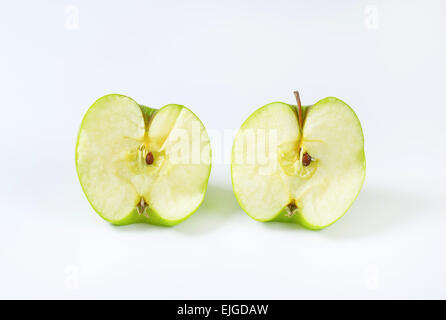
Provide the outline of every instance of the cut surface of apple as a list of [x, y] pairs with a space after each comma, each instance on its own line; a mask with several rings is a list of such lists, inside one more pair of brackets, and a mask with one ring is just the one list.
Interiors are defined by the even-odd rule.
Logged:
[[197, 116], [184, 106], [169, 104], [157, 110], [140, 105], [130, 98], [122, 95], [112, 94], [98, 99], [87, 112], [80, 127], [76, 149], [76, 166], [81, 185], [92, 207], [106, 220], [114, 224], [125, 224], [143, 222], [161, 225], [174, 225], [186, 219], [199, 207], [204, 198], [211, 167], [211, 152], [209, 139], [205, 128]]
[[363, 132], [357, 116], [349, 106], [337, 98], [330, 97], [322, 100], [313, 105], [301, 108], [301, 128], [299, 114], [300, 98], [297, 107], [279, 102], [269, 104], [257, 110], [243, 123], [234, 140], [231, 165], [233, 189], [239, 203], [247, 214], [258, 221], [275, 221], [299, 223], [305, 227], [312, 229], [321, 229], [331, 224], [343, 216], [358, 195], [365, 177], [365, 160]]

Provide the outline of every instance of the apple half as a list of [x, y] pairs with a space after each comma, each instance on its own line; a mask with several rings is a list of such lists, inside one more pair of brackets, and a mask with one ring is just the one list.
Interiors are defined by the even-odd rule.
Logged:
[[233, 188], [236, 197], [243, 210], [254, 219], [260, 221], [276, 221], [298, 223], [309, 229], [321, 229], [333, 223], [343, 216], [357, 197], [363, 184], [366, 169], [363, 134], [360, 122], [355, 113], [345, 102], [333, 97], [324, 98], [312, 106], [301, 106], [299, 95], [296, 91], [297, 106], [277, 102], [266, 105], [253, 113], [243, 124], [237, 134], [233, 143], [231, 169]]
[[158, 110], [146, 107], [123, 95], [111, 94], [98, 99], [89, 109], [82, 120], [76, 147], [76, 166], [79, 179], [84, 192], [91, 205], [102, 218], [114, 224], [121, 225], [141, 222], [169, 226], [177, 224], [190, 216], [200, 205], [204, 199], [211, 168], [211, 151], [209, 138], [205, 128], [197, 116], [184, 106], [172, 104], [167, 105]]

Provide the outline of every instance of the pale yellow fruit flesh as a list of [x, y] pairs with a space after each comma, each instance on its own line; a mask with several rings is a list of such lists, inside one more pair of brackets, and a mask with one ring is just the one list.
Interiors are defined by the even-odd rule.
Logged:
[[[295, 107], [280, 103], [270, 104], [255, 112], [242, 126], [234, 141], [232, 172], [234, 191], [241, 206], [252, 217], [261, 221], [280, 220], [293, 222], [297, 221], [307, 227], [315, 229], [325, 227], [338, 219], [345, 213], [360, 191], [365, 176], [365, 158], [363, 148], [363, 134], [359, 121], [351, 108], [340, 100], [335, 98], [327, 98], [306, 109], [302, 136], [300, 135]], [[258, 132], [254, 140], [247, 134], [254, 129], [261, 128], [262, 135], [277, 137], [264, 148], [262, 139], [258, 139]], [[306, 151], [314, 160], [307, 166], [302, 165], [302, 156]], [[237, 161], [236, 155], [240, 153], [245, 155], [246, 159], [256, 158], [248, 164], [246, 160]], [[260, 164], [259, 159], [268, 159], [269, 165]], [[270, 152], [262, 151], [266, 149]]]
[[244, 123], [237, 134], [233, 144], [232, 159], [232, 170], [233, 188], [239, 202], [244, 210], [255, 218], [263, 221], [272, 219], [289, 201], [289, 186], [283, 179], [278, 161], [278, 154], [279, 146], [288, 144], [297, 141], [300, 135], [295, 113], [291, 107], [283, 103], [274, 103], [261, 108]]
[[[211, 159], [210, 142], [204, 126], [193, 113], [184, 107], [168, 107], [163, 108], [155, 115], [148, 132], [148, 140], [156, 160], [157, 154], [165, 163], [161, 164], [152, 185], [142, 193], [154, 210], [168, 220], [175, 220], [196, 209], [203, 199], [210, 171]], [[173, 118], [177, 119], [172, 124], [171, 130], [167, 132], [164, 124], [168, 118]], [[181, 108], [180, 110], [174, 108]]]
[[[197, 209], [203, 199], [210, 171], [210, 144], [205, 128], [197, 117], [187, 108], [177, 105], [168, 105], [153, 113], [151, 117], [145, 121], [140, 106], [130, 98], [118, 95], [110, 95], [97, 100], [84, 117], [78, 139], [77, 152], [77, 168], [80, 181], [89, 201], [98, 213], [107, 220], [116, 223], [130, 216], [141, 203], [145, 205], [143, 215], [157, 214], [161, 220], [172, 221], [181, 220]], [[147, 152], [152, 152], [155, 161], [150, 165], [146, 163]], [[199, 156], [193, 159], [192, 152], [199, 152]]]

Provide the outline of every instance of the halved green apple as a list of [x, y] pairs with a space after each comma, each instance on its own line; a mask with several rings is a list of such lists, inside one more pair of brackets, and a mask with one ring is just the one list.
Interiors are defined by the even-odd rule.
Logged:
[[76, 149], [76, 167], [81, 185], [89, 202], [98, 214], [111, 223], [120, 225], [143, 222], [160, 225], [174, 225], [186, 219], [199, 207], [204, 198], [211, 167], [211, 152], [209, 138], [205, 128], [197, 116], [184, 106], [169, 104], [157, 110], [140, 105], [130, 98], [122, 95], [112, 94], [98, 99], [90, 108], [84, 117], [79, 131]]
[[331, 97], [323, 99], [311, 106], [301, 107], [298, 93], [296, 91], [297, 106], [277, 102], [269, 104], [257, 110], [243, 123], [234, 140], [231, 166], [233, 189], [239, 204], [248, 215], [259, 221], [275, 221], [299, 223], [308, 229], [321, 229], [333, 223], [344, 215], [359, 193], [365, 177], [365, 160], [363, 132], [359, 121], [353, 110], [341, 100]]

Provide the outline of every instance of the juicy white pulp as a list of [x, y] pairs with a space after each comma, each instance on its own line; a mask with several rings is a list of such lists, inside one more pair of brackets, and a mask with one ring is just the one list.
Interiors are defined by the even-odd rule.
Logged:
[[[149, 219], [156, 214], [161, 220], [174, 221], [182, 220], [196, 210], [204, 198], [211, 165], [209, 138], [204, 127], [198, 118], [187, 108], [177, 105], [168, 105], [150, 115], [144, 114], [140, 106], [130, 98], [119, 95], [109, 95], [97, 100], [84, 117], [78, 137], [76, 164], [80, 181], [88, 199], [96, 211], [107, 220], [118, 223], [136, 212]], [[146, 163], [146, 156], [151, 151], [155, 161], [150, 165]]]
[[[340, 218], [348, 209], [361, 189], [365, 174], [365, 160], [363, 144], [363, 135], [360, 123], [352, 109], [338, 98], [326, 98], [314, 105], [305, 109], [305, 117], [302, 134], [299, 130], [296, 107], [279, 102], [264, 106], [249, 117], [239, 130], [234, 141], [232, 157], [232, 176], [234, 192], [242, 208], [256, 220], [265, 221], [276, 220], [292, 222], [297, 221], [309, 228], [323, 228]], [[307, 166], [302, 165], [302, 155], [307, 152], [312, 158], [312, 162]]]

